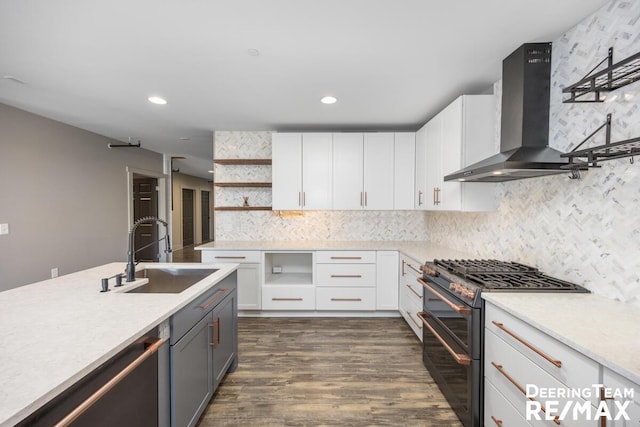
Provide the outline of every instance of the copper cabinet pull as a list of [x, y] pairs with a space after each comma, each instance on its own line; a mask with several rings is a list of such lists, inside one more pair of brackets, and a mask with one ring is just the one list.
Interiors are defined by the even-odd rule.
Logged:
[[[208, 344], [214, 348], [217, 348], [216, 328], [219, 321], [219, 317], [217, 320], [212, 323], [211, 322], [208, 326], [212, 329], [212, 341]], [[218, 335], [219, 333], [219, 327], [218, 329]]]
[[402, 261], [401, 276], [407, 275], [406, 274], [405, 269], [405, 265], [407, 264], [405, 260], [403, 258]]
[[272, 301], [303, 301], [303, 298], [280, 298], [274, 297], [273, 296]]
[[363, 206], [364, 206], [363, 201], [363, 192], [360, 192], [360, 205]]
[[441, 202], [440, 199], [440, 195], [441, 189], [438, 187], [436, 187], [436, 203], [438, 206]]
[[334, 278], [362, 278], [362, 275], [332, 275], [329, 277]]
[[499, 427], [502, 427], [503, 421], [501, 420], [496, 419], [494, 416], [491, 416], [491, 418], [495, 424]]
[[85, 412], [133, 371], [147, 359], [159, 350], [165, 341], [164, 339], [157, 338], [145, 351], [95, 392], [69, 413], [54, 426], [57, 427], [65, 427], [70, 425]]
[[418, 206], [421, 206], [423, 204], [422, 199], [423, 192], [421, 191], [419, 191], [418, 194]]
[[216, 296], [206, 303], [199, 306], [201, 309], [205, 310], [212, 306], [214, 303], [221, 299], [228, 290], [227, 288], [223, 288], [216, 291]]
[[246, 259], [246, 256], [215, 256], [216, 259]]
[[457, 363], [464, 366], [468, 366], [471, 364], [471, 360], [469, 356], [465, 354], [460, 354], [455, 352], [455, 351], [435, 330], [428, 322], [426, 318], [424, 317], [422, 312], [418, 312], [417, 315], [422, 321], [423, 323], [431, 332], [445, 348], [453, 357]]
[[299, 206], [302, 206], [302, 192], [300, 192], [298, 193], [299, 203], [298, 201]]
[[353, 302], [360, 302], [363, 300], [360, 298], [331, 298], [331, 301], [336, 301]]
[[367, 196], [367, 192], [365, 190], [364, 195], [364, 206], [366, 207], [368, 204]]
[[411, 320], [418, 328], [418, 329], [422, 330], [423, 328], [421, 324], [420, 324], [413, 318], [412, 313], [413, 312], [408, 311], [406, 312]]
[[471, 309], [468, 307], [456, 305], [450, 301], [421, 278], [417, 278], [416, 280], [438, 297], [438, 298], [444, 302], [455, 311], [459, 314], [464, 315], [468, 315], [471, 313]]
[[422, 272], [414, 267], [409, 263], [407, 263], [407, 266], [415, 272], [419, 274], [420, 276], [422, 273]]
[[[513, 385], [524, 395], [526, 396], [526, 392], [524, 388], [519, 384], [504, 370], [502, 365], [498, 365], [493, 361], [490, 363]], [[553, 420], [555, 424], [560, 425], [560, 422], [557, 415]], [[541, 405], [541, 410], [546, 413], [545, 407]], [[528, 399], [532, 401], [537, 401], [533, 398], [528, 396]]]
[[302, 205], [303, 207], [306, 206], [306, 192], [302, 192], [302, 203], [303, 201]]
[[433, 205], [435, 206], [437, 204], [436, 201], [436, 189], [434, 186], [433, 191]]
[[331, 256], [330, 259], [335, 260], [360, 260], [363, 258], [360, 256]]
[[560, 360], [554, 359], [520, 337], [513, 332], [508, 329], [501, 323], [494, 320], [491, 322], [497, 327], [506, 333], [514, 338], [519, 342], [524, 345], [528, 348], [533, 351], [544, 359], [558, 368], [562, 368], [562, 363]]
[[421, 298], [423, 298], [423, 295], [421, 295], [412, 288], [411, 285], [407, 284], [406, 283], [406, 287], [408, 287], [410, 291], [418, 297]]

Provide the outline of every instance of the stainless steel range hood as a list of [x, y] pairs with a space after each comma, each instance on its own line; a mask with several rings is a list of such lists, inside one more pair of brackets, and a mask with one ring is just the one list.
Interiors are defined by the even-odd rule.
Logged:
[[503, 62], [502, 91], [502, 111], [500, 153], [444, 177], [444, 181], [487, 182], [499, 182], [567, 172], [560, 168], [568, 163], [567, 159], [559, 157], [562, 153], [548, 146], [551, 54], [551, 43], [531, 43], [523, 45], [506, 58]]

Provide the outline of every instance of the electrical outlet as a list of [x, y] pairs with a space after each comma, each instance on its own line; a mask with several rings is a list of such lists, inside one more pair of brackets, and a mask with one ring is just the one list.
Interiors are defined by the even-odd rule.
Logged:
[[59, 274], [58, 269], [57, 267], [51, 269], [51, 278], [55, 278], [58, 277]]
[[9, 234], [9, 224], [5, 223], [6, 224], [0, 224], [0, 235], [4, 235]]

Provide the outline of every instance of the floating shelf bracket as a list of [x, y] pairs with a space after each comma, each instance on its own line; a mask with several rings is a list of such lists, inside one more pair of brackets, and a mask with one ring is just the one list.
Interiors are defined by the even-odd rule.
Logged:
[[[610, 92], [632, 83], [640, 79], [640, 52], [639, 52], [613, 65], [613, 46], [608, 51], [608, 56], [595, 66], [586, 76], [576, 83], [563, 89], [561, 92], [571, 94], [568, 99], [563, 100], [564, 103], [575, 103], [602, 102], [601, 93]], [[606, 62], [607, 67], [599, 71], [595, 71]], [[582, 98], [589, 94], [594, 94], [593, 99]]]
[[[594, 167], [599, 167], [598, 162], [630, 157], [630, 163], [634, 164], [634, 156], [640, 155], [640, 137], [633, 138], [611, 143], [611, 114], [608, 114], [605, 122], [587, 137], [570, 152], [561, 154], [561, 157], [565, 157], [569, 159], [569, 163], [562, 167], [572, 171], [572, 178], [579, 178], [579, 170]], [[580, 150], [577, 150], [603, 129], [605, 129], [605, 144]]]

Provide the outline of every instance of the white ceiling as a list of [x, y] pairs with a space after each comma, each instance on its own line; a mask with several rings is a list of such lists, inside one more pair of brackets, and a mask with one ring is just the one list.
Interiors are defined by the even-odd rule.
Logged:
[[[178, 163], [182, 172], [205, 177], [211, 166], [213, 130], [355, 130], [416, 129], [461, 93], [486, 93], [500, 76], [502, 59], [524, 42], [552, 41], [607, 2], [601, 0], [173, 0], [0, 0], [0, 76], [14, 76], [25, 84], [0, 77], [0, 102], [126, 142], [129, 137], [141, 140], [143, 148], [188, 158]], [[169, 100], [166, 106], [151, 105], [146, 97], [157, 94]], [[331, 93], [339, 100], [332, 106], [322, 105], [318, 99]], [[259, 56], [248, 55], [248, 49], [259, 49]]]

